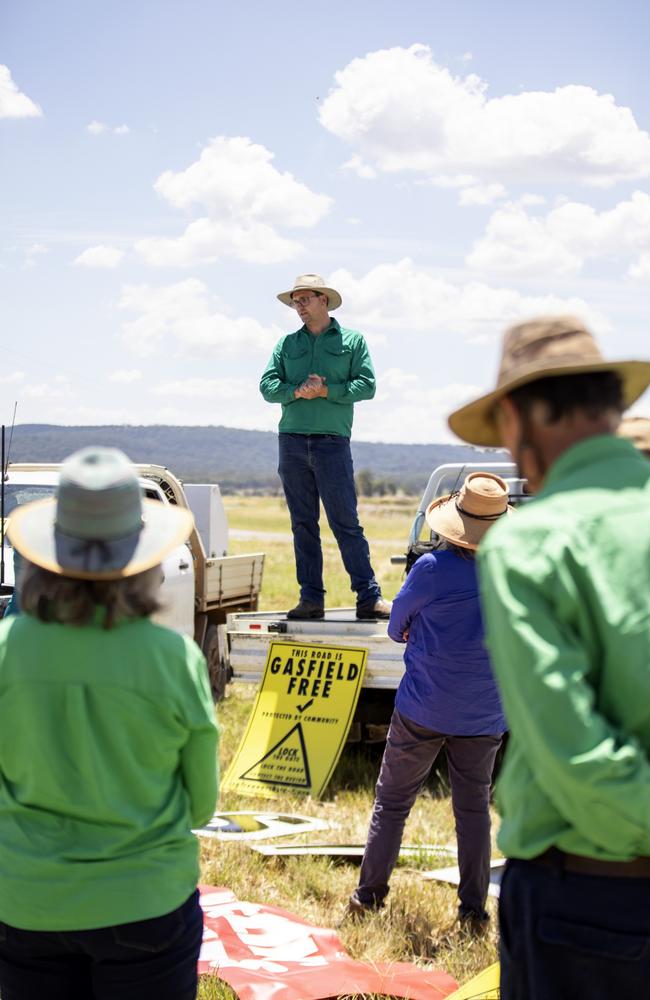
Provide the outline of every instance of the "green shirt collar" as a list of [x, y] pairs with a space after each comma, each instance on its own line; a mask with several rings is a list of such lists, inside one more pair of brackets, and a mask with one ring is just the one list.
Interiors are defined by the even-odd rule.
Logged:
[[554, 492], [556, 487], [571, 474], [587, 466], [606, 460], [635, 456], [641, 457], [631, 442], [610, 434], [605, 434], [588, 438], [571, 446], [557, 458], [545, 476], [543, 489], [539, 492], [538, 497], [546, 496]]
[[[340, 333], [341, 328], [336, 318], [330, 317], [330, 322], [328, 326], [319, 336], [322, 336], [329, 333]], [[314, 336], [304, 324], [297, 332], [300, 333], [304, 333], [309, 336]]]

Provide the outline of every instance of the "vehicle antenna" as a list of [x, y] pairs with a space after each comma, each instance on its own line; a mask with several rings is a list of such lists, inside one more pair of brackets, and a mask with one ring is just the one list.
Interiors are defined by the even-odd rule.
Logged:
[[0, 593], [4, 593], [5, 566], [4, 553], [5, 521], [5, 484], [9, 459], [9, 455], [15, 422], [17, 406], [17, 400], [14, 405], [9, 444], [9, 449], [5, 453], [5, 436], [6, 432], [4, 423], [1, 428], [0, 491]]
[[8, 448], [7, 447], [6, 462], [3, 456], [2, 467], [2, 473], [3, 483], [7, 473], [14, 431], [17, 408], [17, 401], [15, 401], [10, 432]]
[[4, 584], [4, 533], [5, 511], [5, 427], [6, 425], [2, 424], [1, 431], [1, 464], [2, 472], [0, 486], [0, 594], [3, 590]]

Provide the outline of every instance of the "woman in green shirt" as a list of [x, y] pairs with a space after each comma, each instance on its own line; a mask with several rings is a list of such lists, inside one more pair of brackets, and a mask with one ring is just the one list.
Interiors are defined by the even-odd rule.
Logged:
[[192, 640], [154, 624], [149, 617], [157, 608], [161, 558], [189, 536], [192, 520], [190, 512], [141, 498], [138, 480], [126, 456], [116, 450], [95, 448], [77, 452], [62, 465], [57, 498], [20, 507], [13, 515], [9, 531], [12, 543], [26, 560], [21, 592], [22, 615], [0, 622], [0, 993], [4, 1000], [115, 998], [121, 1000], [193, 1000], [197, 986], [196, 964], [202, 936], [202, 916], [198, 900], [198, 846], [190, 829], [205, 823], [213, 813], [217, 792], [217, 729], [204, 659]]

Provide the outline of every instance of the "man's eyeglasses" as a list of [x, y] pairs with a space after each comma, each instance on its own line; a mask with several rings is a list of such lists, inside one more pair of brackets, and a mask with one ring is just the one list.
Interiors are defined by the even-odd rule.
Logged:
[[317, 297], [320, 297], [322, 293], [316, 292], [309, 296], [304, 296], [296, 297], [292, 298], [291, 303], [293, 308], [298, 308], [298, 306], [305, 306], [309, 304], [311, 300]]

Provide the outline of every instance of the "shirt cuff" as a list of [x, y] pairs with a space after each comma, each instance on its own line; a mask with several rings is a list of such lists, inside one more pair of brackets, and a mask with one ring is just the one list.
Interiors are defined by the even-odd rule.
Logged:
[[327, 398], [332, 401], [339, 401], [342, 396], [344, 395], [347, 390], [347, 383], [336, 383], [332, 384], [328, 382], [327, 384], [328, 394]]

